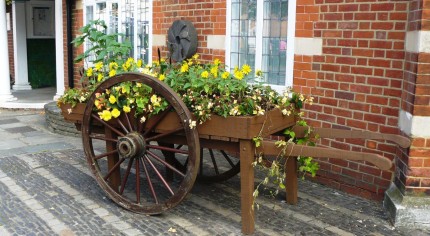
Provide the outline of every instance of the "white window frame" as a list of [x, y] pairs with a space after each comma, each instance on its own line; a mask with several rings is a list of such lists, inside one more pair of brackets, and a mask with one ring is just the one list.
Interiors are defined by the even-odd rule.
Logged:
[[[293, 85], [294, 58], [295, 40], [296, 7], [296, 0], [288, 0], [288, 21], [287, 25], [288, 29], [287, 38], [286, 61], [286, 66], [285, 85], [277, 85], [269, 84], [272, 88], [279, 92], [284, 91], [286, 87], [292, 87]], [[262, 39], [263, 31], [262, 27], [263, 21], [263, 10], [257, 10], [256, 23], [256, 49], [255, 68], [257, 69], [262, 68]], [[227, 0], [226, 13], [226, 37], [225, 64], [229, 67], [231, 64], [230, 60], [231, 54], [231, 6], [232, 2], [231, 0]], [[263, 9], [264, 1], [258, 0], [257, 3], [257, 9]]]
[[[103, 3], [101, 2], [112, 3], [118, 3], [118, 33], [122, 33], [121, 30], [122, 8], [124, 4], [122, 0], [83, 0], [83, 21], [85, 26], [87, 19], [87, 13], [86, 15], [87, 6], [93, 6], [93, 15], [95, 18], [97, 7], [97, 3]], [[153, 16], [153, 0], [148, 0], [149, 7], [149, 11], [148, 15], [151, 16], [149, 20], [150, 20], [148, 37], [148, 49], [146, 53], [148, 53], [148, 64], [152, 64], [152, 36], [153, 28], [152, 30]], [[133, 35], [134, 33], [134, 39], [137, 39], [137, 17], [134, 17], [134, 26], [135, 24]], [[132, 49], [135, 61], [137, 59], [137, 43], [134, 43]], [[109, 28], [110, 22], [110, 17], [107, 17], [107, 20], [104, 21]], [[138, 10], [136, 6], [134, 10], [134, 15], [137, 16]], [[107, 4], [107, 11], [110, 12], [111, 4]], [[141, 0], [130, 0], [135, 2], [137, 7], [137, 1]], [[86, 50], [86, 46], [84, 43], [84, 50]]]

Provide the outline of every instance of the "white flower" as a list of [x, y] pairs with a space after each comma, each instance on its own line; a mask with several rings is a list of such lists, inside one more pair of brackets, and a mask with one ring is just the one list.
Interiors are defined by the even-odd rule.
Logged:
[[189, 122], [190, 124], [189, 125], [190, 129], [194, 129], [192, 128], [196, 127], [196, 121], [192, 121], [190, 118]]
[[211, 102], [209, 102], [208, 105], [208, 109], [211, 109], [213, 107], [213, 103]]
[[80, 102], [84, 102], [85, 101], [85, 97], [83, 96], [82, 96], [78, 99]]
[[144, 116], [142, 116], [140, 120], [141, 123], [144, 123], [146, 121], [146, 117]]
[[287, 115], [288, 112], [287, 109], [283, 109], [282, 112], [283, 115]]
[[67, 109], [68, 114], [71, 114], [72, 110], [70, 107], [69, 109]]
[[283, 97], [281, 101], [282, 104], [285, 104], [286, 103], [288, 98], [287, 97]]

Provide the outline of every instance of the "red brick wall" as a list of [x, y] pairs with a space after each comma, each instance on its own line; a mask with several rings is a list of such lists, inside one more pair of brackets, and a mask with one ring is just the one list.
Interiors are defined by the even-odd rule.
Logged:
[[[398, 123], [398, 116], [401, 102], [403, 70], [405, 54], [404, 49], [407, 21], [408, 1], [359, 1], [337, 0], [298, 0], [297, 13], [297, 37], [308, 37], [323, 38], [323, 54], [310, 59], [312, 65], [302, 69], [296, 67], [302, 63], [296, 54], [294, 85], [302, 91], [311, 90], [311, 94], [315, 97], [315, 105], [307, 107], [308, 118], [311, 124], [317, 127], [329, 127], [347, 129], [352, 128], [387, 133], [399, 134]], [[381, 171], [372, 165], [362, 162], [355, 162], [324, 159], [320, 161], [321, 169], [318, 174], [317, 180], [347, 192], [373, 199], [382, 199], [391, 181], [392, 171]], [[321, 140], [322, 145], [346, 150], [370, 152], [379, 154], [394, 160], [397, 149], [394, 144], [377, 141], [351, 140]], [[313, 19], [308, 19], [300, 14], [308, 14]], [[319, 15], [316, 21], [314, 14]], [[304, 23], [298, 22], [305, 19]]]
[[[412, 145], [408, 152], [404, 151], [400, 151], [399, 157], [396, 161], [397, 166], [395, 182], [396, 186], [406, 195], [411, 195], [422, 196], [423, 194], [430, 195], [430, 138], [416, 137], [412, 139]], [[406, 52], [404, 72], [404, 89], [402, 95], [402, 109], [414, 116], [430, 117], [430, 53], [418, 52]], [[408, 31], [430, 31], [430, 23], [429, 19], [430, 13], [430, 0], [410, 0], [408, 20]]]
[[[71, 25], [72, 31], [72, 40], [77, 37], [80, 33], [79, 34], [79, 29], [84, 26], [83, 21], [83, 9], [81, 5], [77, 6], [77, 2], [72, 0], [72, 27]], [[65, 64], [67, 65], [68, 56], [67, 51], [68, 53], [67, 46], [67, 26], [66, 9], [66, 5], [65, 0], [63, 0], [63, 20], [64, 50], [65, 54], [64, 55]], [[74, 87], [81, 87], [81, 78], [80, 71], [83, 67], [83, 63], [73, 63], [74, 83]], [[79, 47], [73, 47], [73, 59], [79, 55], [83, 53], [83, 44]], [[65, 86], [67, 89], [69, 84], [68, 79], [68, 68], [66, 65], [64, 73], [65, 80]]]
[[6, 12], [11, 14], [9, 15], [10, 25], [10, 29], [11, 30], [7, 31], [8, 39], [8, 45], [9, 63], [9, 67], [10, 75], [12, 76], [12, 80], [14, 80], [15, 76], [14, 65], [14, 55], [13, 38], [13, 34], [12, 11], [12, 7], [13, 6], [10, 5], [6, 6]]
[[[217, 0], [213, 1], [205, 0], [200, 1], [190, 0], [155, 0], [153, 3], [153, 34], [166, 35], [169, 28], [175, 20], [188, 20], [192, 22], [197, 31], [198, 39], [198, 51], [203, 61], [210, 61], [218, 58], [224, 61], [225, 55], [225, 50], [212, 49], [207, 47], [207, 35], [226, 35], [226, 4], [225, 0]], [[168, 52], [166, 47], [159, 48], [162, 52], [162, 57], [166, 57]], [[154, 59], [157, 59], [157, 48], [153, 47], [153, 55]]]
[[[405, 52], [405, 40], [406, 32], [423, 28], [430, 29], [430, 22], [423, 20], [423, 15], [430, 15], [429, 0], [398, 1], [386, 0], [297, 0], [296, 37], [321, 38], [323, 43], [322, 54], [313, 56], [295, 55], [294, 76], [294, 90], [315, 96], [315, 105], [306, 107], [309, 123], [316, 127], [351, 128], [386, 133], [400, 134], [398, 126], [398, 116], [401, 109], [409, 112], [414, 115], [428, 115], [429, 103], [429, 55]], [[207, 35], [226, 35], [226, 0], [209, 1], [177, 0], [154, 0], [153, 5], [153, 34], [165, 36], [173, 21], [179, 19], [190, 20], [197, 29], [199, 39], [198, 52], [203, 60], [224, 59], [225, 50], [214, 50], [207, 47]], [[347, 150], [376, 153], [396, 160], [395, 184], [402, 185], [405, 192], [429, 192], [430, 140], [416, 137], [410, 150], [401, 149], [389, 142], [338, 139], [334, 140], [322, 140], [320, 145]], [[394, 168], [390, 171], [382, 171], [367, 163], [325, 159], [320, 159], [321, 168], [316, 180], [338, 189], [354, 194], [373, 199], [382, 199], [393, 177]], [[74, 10], [74, 37], [82, 22], [82, 10]], [[167, 47], [161, 47], [162, 56], [167, 57]], [[153, 57], [157, 60], [157, 48], [153, 47]], [[75, 56], [83, 51], [81, 47], [75, 52]], [[75, 65], [75, 73], [80, 69]]]

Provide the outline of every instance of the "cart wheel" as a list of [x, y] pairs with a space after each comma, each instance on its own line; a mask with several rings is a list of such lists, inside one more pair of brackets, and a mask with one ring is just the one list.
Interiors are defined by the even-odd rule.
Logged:
[[[146, 75], [134, 73], [127, 73], [113, 77], [100, 84], [90, 98], [85, 109], [82, 127], [82, 136], [84, 149], [89, 166], [99, 185], [114, 202], [131, 211], [147, 214], [159, 214], [179, 204], [190, 190], [195, 182], [199, 165], [199, 153], [200, 147], [197, 129], [190, 127], [189, 122], [192, 118], [191, 114], [177, 94], [166, 85], [156, 79]], [[151, 92], [150, 96], [155, 95], [165, 100], [168, 104], [167, 108], [143, 122], [142, 116], [136, 116], [133, 111], [128, 113], [122, 112], [120, 116], [106, 122], [100, 118], [95, 108], [95, 104], [97, 93], [104, 93], [107, 89], [111, 90], [124, 81], [138, 83], [148, 86]], [[183, 170], [179, 170], [164, 159], [161, 151], [165, 153], [180, 154], [187, 157], [188, 161]], [[158, 141], [176, 136], [187, 142], [188, 149], [180, 150], [158, 145]], [[167, 171], [175, 172], [175, 179], [169, 180], [165, 177]], [[169, 129], [165, 129], [166, 123], [173, 124]]]
[[[222, 150], [211, 149], [205, 148], [200, 148], [200, 156], [201, 158], [199, 171], [197, 177], [197, 181], [201, 182], [210, 183], [222, 182], [227, 180], [238, 174], [240, 171], [240, 162], [239, 158], [232, 155]], [[185, 165], [188, 160], [182, 156], [176, 154], [174, 161], [175, 165], [180, 169], [185, 169]], [[179, 145], [175, 148], [182, 150], [186, 150], [187, 146]]]

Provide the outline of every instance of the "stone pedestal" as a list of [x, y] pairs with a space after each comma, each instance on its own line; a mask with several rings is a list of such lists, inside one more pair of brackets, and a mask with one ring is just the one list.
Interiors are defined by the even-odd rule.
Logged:
[[415, 228], [419, 228], [426, 227], [430, 228], [430, 196], [417, 197], [415, 196], [407, 196], [403, 195], [396, 185], [392, 183], [389, 189], [386, 191], [385, 196], [383, 203], [384, 207], [390, 218], [396, 227], [398, 226]]

